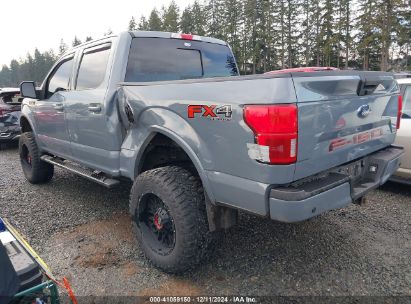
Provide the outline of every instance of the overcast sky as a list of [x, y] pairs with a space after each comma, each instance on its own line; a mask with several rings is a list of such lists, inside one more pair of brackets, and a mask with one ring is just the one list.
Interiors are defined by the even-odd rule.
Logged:
[[[1, 0], [0, 7], [1, 14], [0, 19], [0, 66], [4, 64], [9, 65], [12, 59], [24, 58], [28, 52], [33, 53], [35, 46], [41, 51], [51, 49], [57, 50], [62, 38], [70, 46], [75, 35], [83, 42], [86, 36], [101, 37], [109, 28], [114, 32], [127, 30], [129, 20], [134, 16], [137, 22], [142, 14], [148, 16], [153, 7], [160, 9], [162, 5], [167, 5], [171, 0], [70, 0], [66, 1], [56, 0], [43, 0], [39, 1], [27, 0]], [[195, 1], [193, 0], [175, 0], [180, 9]]]

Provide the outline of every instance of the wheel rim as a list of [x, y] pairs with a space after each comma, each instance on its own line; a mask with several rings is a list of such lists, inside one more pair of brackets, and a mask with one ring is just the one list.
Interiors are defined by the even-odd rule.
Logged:
[[143, 240], [153, 251], [160, 255], [167, 255], [171, 253], [175, 245], [176, 235], [174, 221], [167, 207], [159, 197], [152, 193], [149, 193], [142, 196], [140, 200], [139, 206], [138, 225], [141, 231]]
[[32, 158], [31, 154], [26, 145], [23, 145], [21, 151], [22, 151], [20, 157], [24, 165], [31, 167], [32, 165]]

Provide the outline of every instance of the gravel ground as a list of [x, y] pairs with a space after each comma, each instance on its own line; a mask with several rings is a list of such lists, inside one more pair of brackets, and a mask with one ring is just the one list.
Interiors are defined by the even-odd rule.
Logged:
[[352, 205], [344, 209], [330, 212], [305, 222], [296, 224], [283, 224], [241, 213], [239, 225], [226, 233], [210, 262], [185, 275], [177, 276], [165, 274], [151, 266], [144, 257], [133, 237], [129, 218], [127, 214], [129, 192], [131, 185], [125, 184], [115, 190], [108, 190], [68, 172], [57, 169], [51, 183], [44, 185], [31, 185], [23, 177], [15, 148], [0, 151], [0, 215], [9, 219], [25, 236], [58, 276], [67, 275], [77, 295], [251, 295], [259, 296], [268, 295], [296, 296], [301, 295], [345, 296], [350, 295], [411, 295], [411, 187], [390, 183], [371, 193], [365, 206]]

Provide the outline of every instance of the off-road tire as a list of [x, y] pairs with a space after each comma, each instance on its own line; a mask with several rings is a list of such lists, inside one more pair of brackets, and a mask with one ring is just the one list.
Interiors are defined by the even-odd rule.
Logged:
[[[37, 184], [49, 182], [52, 178], [54, 173], [54, 166], [41, 160], [40, 157], [41, 156], [36, 142], [34, 136], [32, 132], [28, 132], [21, 134], [19, 141], [19, 150], [20, 160], [23, 172], [26, 178], [29, 182], [33, 184]], [[30, 163], [28, 163], [27, 156], [27, 151], [30, 156]]]
[[[167, 166], [146, 171], [139, 175], [136, 179], [131, 190], [130, 201], [130, 211], [135, 233], [142, 249], [148, 259], [157, 267], [166, 272], [173, 273], [180, 273], [192, 268], [209, 257], [215, 243], [215, 234], [209, 232], [205, 204], [205, 198], [203, 189], [200, 179], [184, 168], [176, 166]], [[173, 220], [175, 228], [175, 242], [174, 247], [170, 253], [166, 255], [161, 255], [156, 252], [146, 243], [145, 238], [139, 226], [139, 207], [141, 203], [141, 198], [148, 194], [153, 194], [162, 200], [164, 205], [166, 206]]]

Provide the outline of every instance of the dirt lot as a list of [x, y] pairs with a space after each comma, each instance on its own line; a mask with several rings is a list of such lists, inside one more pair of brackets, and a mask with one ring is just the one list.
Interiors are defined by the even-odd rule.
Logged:
[[157, 270], [146, 260], [133, 236], [127, 210], [130, 185], [126, 184], [116, 190], [108, 190], [58, 168], [51, 183], [44, 185], [32, 185], [25, 181], [21, 171], [16, 148], [0, 151], [0, 215], [9, 219], [27, 238], [58, 276], [66, 275], [71, 281], [77, 295], [282, 295], [290, 296], [297, 295], [411, 295], [411, 187], [389, 183], [369, 195], [368, 203], [361, 207], [353, 205], [345, 209], [331, 212], [300, 224], [283, 224], [242, 213], [239, 225], [226, 233], [210, 262], [183, 276], [168, 275]]

